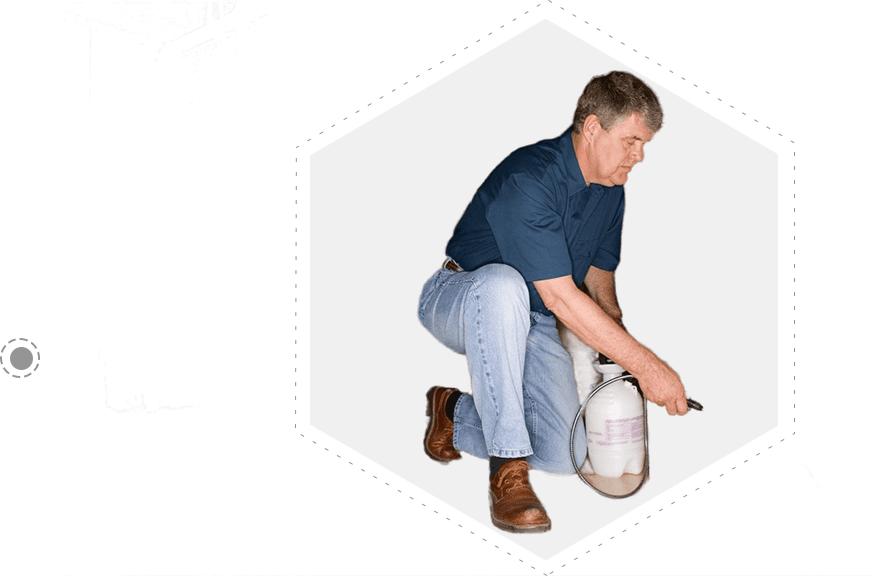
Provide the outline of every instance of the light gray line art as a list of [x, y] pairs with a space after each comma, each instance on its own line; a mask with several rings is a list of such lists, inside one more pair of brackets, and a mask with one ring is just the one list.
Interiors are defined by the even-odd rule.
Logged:
[[[103, 402], [107, 408], [114, 411], [118, 414], [126, 414], [130, 413], [137, 414], [156, 414], [163, 409], [176, 412], [194, 407], [189, 404], [188, 406], [158, 406], [157, 410], [149, 410], [145, 400], [145, 391], [141, 394], [133, 396], [133, 405], [128, 401], [128, 407], [120, 410], [109, 405], [109, 386], [106, 381], [106, 376], [103, 376], [103, 388], [106, 392], [106, 398]], [[102, 372], [106, 370], [106, 360], [103, 360], [103, 367], [99, 369]], [[100, 358], [100, 350], [97, 350], [97, 358]], [[200, 408], [199, 403], [196, 408]]]
[[[97, 24], [129, 34], [156, 44], [155, 66], [162, 50], [168, 45], [209, 25], [209, 15], [214, 23], [221, 19], [222, 13], [220, 3], [213, 0], [210, 9], [209, 2], [198, 2], [199, 8], [194, 10], [184, 9], [174, 4], [170, 8], [169, 14], [163, 17], [151, 12], [150, 2], [136, 2], [149, 7], [145, 9], [133, 6], [125, 8], [119, 7], [120, 13], [104, 13], [94, 17], [93, 11], [101, 12], [98, 6], [85, 10], [78, 6], [74, 8], [64, 8], [65, 4], [81, 4], [81, 2], [60, 2], [61, 6], [55, 5], [54, 9], [62, 14], [62, 21], [72, 20], [77, 25], [82, 18], [82, 25], [87, 24], [89, 33], [99, 34], [99, 29], [93, 26]], [[236, 7], [237, 0], [225, 0], [224, 5], [223, 16], [229, 16]], [[165, 40], [164, 35], [173, 33], [176, 28], [182, 30], [181, 34]], [[264, 14], [253, 20], [253, 24], [268, 14]], [[50, 9], [45, 9], [42, 13], [51, 14]], [[163, 6], [156, 3], [155, 10]], [[80, 14], [80, 10], [92, 14]], [[105, 18], [112, 21], [104, 21], [100, 18]]]
[[[73, 8], [63, 8], [59, 6], [54, 6], [55, 10], [62, 11], [64, 23], [69, 17], [77, 25], [81, 17], [83, 26], [87, 21], [89, 30], [93, 29], [94, 34], [99, 34], [99, 29], [92, 26], [98, 24], [159, 44], [158, 54], [166, 45], [202, 28], [208, 24], [207, 8], [204, 1], [202, 14], [198, 14], [193, 19], [189, 10], [184, 10], [184, 14], [179, 13], [178, 9], [165, 16], [160, 18], [160, 23], [155, 22], [159, 16], [135, 7], [120, 8], [121, 13], [111, 14], [100, 14], [96, 18], [92, 15], [78, 14], [79, 7]], [[169, 40], [161, 39], [163, 33], [174, 27], [181, 28], [184, 32]], [[107, 18], [116, 22], [105, 22], [100, 18]], [[149, 34], [159, 36], [153, 39]], [[150, 4], [150, 2], [140, 2], [140, 4]], [[194, 28], [190, 27], [195, 24], [200, 24]], [[43, 10], [48, 15], [50, 10]], [[138, 17], [139, 21], [131, 21]], [[157, 66], [157, 57], [154, 64]]]
[[803, 463], [802, 467], [805, 468], [805, 471], [808, 476], [814, 484], [817, 488], [819, 490], [821, 489], [821, 485], [814, 479], [814, 474], [811, 473], [811, 470], [808, 469], [808, 464]]
[[[147, 1], [125, 2], [125, 7], [115, 6], [119, 2], [111, 2], [109, 6], [80, 6], [83, 2], [67, 1], [55, 2], [54, 11], [47, 5], [44, 14], [60, 17], [61, 21], [88, 28], [88, 134], [91, 134], [92, 100], [92, 68], [94, 48], [94, 36], [100, 36], [100, 28], [109, 28], [131, 36], [131, 46], [153, 48], [155, 67], [164, 48], [180, 39], [193, 40], [190, 35], [208, 26], [211, 20], [213, 27], [222, 17], [226, 18], [232, 14], [237, 5], [237, 0], [224, 0], [223, 13], [220, 0], [207, 1], [180, 4], [175, 2], [169, 7], [164, 0], [160, 3]], [[210, 72], [215, 69], [220, 77], [222, 58], [214, 58], [226, 49], [223, 59], [236, 56], [237, 28], [232, 28], [206, 41], [181, 51], [181, 57], [188, 61], [188, 69], [192, 77], [199, 74], [195, 81], [204, 79], [207, 61]], [[269, 22], [268, 11], [250, 21], [246, 34], [253, 34]], [[253, 66], [245, 71], [250, 73], [253, 67], [260, 84], [265, 84], [260, 69]], [[292, 6], [292, 1], [274, 8], [274, 12]], [[188, 106], [202, 100], [205, 96], [189, 99]], [[249, 52], [253, 49], [258, 57], [263, 41], [259, 46], [249, 47]], [[253, 87], [251, 91], [261, 99], [261, 95]], [[163, 10], [164, 16], [151, 11]], [[237, 17], [232, 17], [230, 23], [239, 21]], [[230, 65], [224, 64], [225, 71]]]

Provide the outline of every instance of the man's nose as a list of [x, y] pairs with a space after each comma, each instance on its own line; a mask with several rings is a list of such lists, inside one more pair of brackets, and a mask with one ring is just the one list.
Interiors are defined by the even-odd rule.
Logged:
[[642, 162], [644, 158], [643, 144], [641, 142], [637, 142], [631, 149], [630, 158], [636, 163]]

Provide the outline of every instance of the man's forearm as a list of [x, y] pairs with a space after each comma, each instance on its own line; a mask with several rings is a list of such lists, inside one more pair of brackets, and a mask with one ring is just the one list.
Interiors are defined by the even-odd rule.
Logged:
[[626, 330], [622, 320], [622, 312], [617, 300], [614, 278], [614, 273], [598, 269], [591, 266], [580, 288], [610, 317], [619, 325]]
[[638, 378], [646, 398], [666, 408], [669, 414], [683, 414], [687, 412], [684, 388], [677, 373], [651, 351], [634, 339], [589, 296], [577, 288], [570, 276], [533, 282], [545, 304], [567, 328], [591, 347], [610, 358]]
[[600, 308], [622, 328], [626, 330], [622, 320], [622, 312], [615, 298], [605, 298], [601, 297], [597, 298], [592, 295], [591, 297]]
[[659, 361], [655, 355], [626, 332], [621, 321], [621, 312], [615, 301], [610, 307], [607, 301], [605, 307], [581, 291], [572, 286], [561, 290], [549, 292], [545, 304], [570, 330], [591, 347], [607, 356], [633, 374], [641, 374], [650, 368], [651, 364]]

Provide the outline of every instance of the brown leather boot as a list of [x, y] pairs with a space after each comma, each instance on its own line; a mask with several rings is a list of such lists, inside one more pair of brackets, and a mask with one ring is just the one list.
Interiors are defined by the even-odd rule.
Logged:
[[456, 388], [434, 387], [427, 392], [427, 415], [430, 419], [424, 438], [424, 448], [426, 453], [430, 458], [443, 464], [458, 459], [462, 456], [453, 446], [453, 437], [454, 427], [453, 423], [446, 414], [445, 409], [447, 401], [451, 394], [457, 390]]
[[528, 472], [529, 464], [524, 460], [513, 460], [502, 465], [491, 480], [489, 494], [492, 523], [499, 528], [511, 532], [526, 533], [545, 532], [551, 529], [551, 522], [541, 503], [536, 496], [529, 482]]

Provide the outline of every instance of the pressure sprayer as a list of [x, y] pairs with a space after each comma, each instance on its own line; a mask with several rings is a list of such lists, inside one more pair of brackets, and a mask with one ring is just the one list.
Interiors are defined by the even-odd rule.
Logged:
[[[602, 375], [602, 381], [593, 383], [590, 392], [577, 412], [570, 435], [570, 453], [574, 469], [583, 482], [602, 495], [612, 498], [624, 498], [636, 493], [647, 480], [649, 475], [647, 404], [637, 379], [600, 353], [598, 361], [593, 363], [594, 368]], [[581, 467], [577, 464], [573, 441], [579, 421], [584, 421], [587, 438], [587, 456]], [[702, 410], [702, 405], [687, 398], [688, 408]]]

